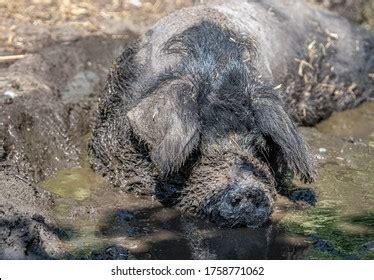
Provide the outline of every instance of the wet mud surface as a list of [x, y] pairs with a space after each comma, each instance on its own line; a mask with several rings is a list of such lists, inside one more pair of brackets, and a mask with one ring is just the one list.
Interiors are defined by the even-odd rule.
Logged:
[[[123, 193], [92, 172], [88, 164], [86, 146], [98, 96], [110, 64], [134, 35], [127, 33], [119, 37], [118, 36], [81, 34], [64, 42], [48, 41], [49, 47], [40, 49], [34, 45], [33, 52], [18, 61], [0, 65], [0, 259], [75, 259], [266, 259], [374, 259], [374, 102], [368, 102], [354, 109], [335, 114], [314, 128], [301, 128], [302, 132], [317, 158], [319, 178], [312, 187], [295, 182], [299, 189], [290, 191], [290, 199], [280, 196], [272, 218], [272, 222], [259, 229], [223, 229], [203, 221], [181, 216], [175, 209], [163, 207], [157, 200]], [[308, 192], [299, 190], [304, 187]]]
[[[113, 57], [117, 56], [126, 45], [125, 41], [95, 36], [63, 44], [58, 44], [29, 55], [5, 68], [0, 68], [0, 193], [0, 258], [66, 258], [69, 254], [63, 247], [59, 236], [64, 233], [56, 224], [52, 209], [58, 196], [40, 189], [40, 182], [58, 170], [79, 166], [81, 154], [84, 154], [86, 147], [82, 145], [85, 136], [90, 130], [98, 95]], [[58, 243], [50, 248], [53, 242]]]
[[287, 214], [281, 222], [281, 226], [288, 231], [305, 235], [312, 244], [314, 249], [309, 251], [306, 256], [312, 258], [346, 258], [350, 259], [363, 258], [373, 258], [373, 250], [367, 249], [372, 247], [374, 236], [373, 218], [374, 210], [374, 152], [373, 148], [374, 124], [374, 102], [368, 102], [355, 109], [333, 114], [329, 119], [320, 123], [314, 128], [303, 128], [302, 131], [317, 157], [319, 164], [319, 177], [314, 186], [318, 194], [316, 205], [299, 212], [298, 207], [293, 206], [287, 210]]
[[43, 187], [47, 190], [60, 195], [53, 210], [58, 224], [66, 231], [64, 243], [68, 251], [80, 258], [87, 257], [96, 248], [105, 248], [113, 244], [128, 248], [132, 257], [142, 259], [288, 259], [315, 258], [328, 258], [351, 259], [372, 258], [374, 236], [373, 219], [374, 191], [373, 187], [374, 171], [373, 137], [374, 103], [367, 103], [355, 109], [335, 114], [328, 120], [320, 124], [315, 128], [302, 128], [303, 132], [318, 158], [319, 164], [319, 179], [313, 187], [317, 194], [317, 200], [314, 207], [302, 201], [295, 191], [294, 195], [296, 202], [280, 196], [273, 218], [273, 222], [259, 229], [223, 229], [211, 224], [181, 216], [175, 209], [164, 207], [155, 200], [123, 193], [105, 183], [102, 178], [97, 176], [85, 165], [78, 168], [61, 170], [57, 174], [43, 182]]
[[93, 249], [105, 248], [113, 244], [119, 245], [129, 249], [131, 257], [139, 259], [272, 259], [299, 258], [302, 252], [307, 246], [299, 236], [284, 234], [272, 225], [259, 229], [252, 229], [243, 228], [234, 230], [219, 228], [215, 225], [187, 217], [182, 217], [177, 210], [165, 207], [155, 200], [149, 198], [130, 195], [104, 184], [101, 178], [91, 174], [90, 178], [98, 184], [84, 184], [79, 178], [78, 172], [83, 170], [76, 170], [69, 173], [62, 171], [43, 183], [44, 188], [55, 193], [63, 192], [60, 182], [68, 180], [80, 190], [59, 198], [54, 209], [57, 222], [66, 232], [64, 243], [69, 252], [79, 258], [87, 257]]

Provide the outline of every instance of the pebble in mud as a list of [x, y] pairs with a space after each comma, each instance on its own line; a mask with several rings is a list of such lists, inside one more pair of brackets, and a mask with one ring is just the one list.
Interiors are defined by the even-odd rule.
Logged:
[[16, 97], [16, 93], [10, 90], [6, 90], [4, 93], [4, 95], [11, 98], [15, 98]]
[[319, 147], [319, 152], [322, 153], [326, 153], [327, 151], [327, 149], [322, 147], [320, 149]]

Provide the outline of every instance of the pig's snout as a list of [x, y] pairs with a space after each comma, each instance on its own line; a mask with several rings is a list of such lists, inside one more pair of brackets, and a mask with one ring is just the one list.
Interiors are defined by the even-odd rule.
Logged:
[[209, 220], [218, 224], [221, 226], [230, 227], [246, 226], [249, 227], [257, 227], [263, 225], [269, 218], [272, 212], [273, 199], [271, 193], [266, 188], [266, 186], [259, 182], [232, 182], [220, 192], [214, 195], [214, 198], [210, 200], [206, 208]]

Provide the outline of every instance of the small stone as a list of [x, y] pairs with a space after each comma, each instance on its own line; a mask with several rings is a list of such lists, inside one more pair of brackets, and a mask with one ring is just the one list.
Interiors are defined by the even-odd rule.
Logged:
[[322, 147], [320, 149], [319, 147], [319, 152], [322, 153], [326, 153], [327, 151], [327, 149]]
[[139, 0], [128, 0], [128, 3], [134, 6], [139, 7], [142, 5], [141, 1]]
[[16, 97], [16, 93], [15, 92], [10, 90], [6, 90], [4, 93], [5, 96], [12, 98], [12, 99]]

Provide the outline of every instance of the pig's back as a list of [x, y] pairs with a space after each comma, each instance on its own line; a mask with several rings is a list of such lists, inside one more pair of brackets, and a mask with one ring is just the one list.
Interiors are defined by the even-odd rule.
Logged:
[[317, 7], [308, 4], [303, 1], [289, 0], [262, 0], [257, 1], [225, 0], [212, 0], [203, 5], [183, 9], [175, 12], [162, 19], [142, 38], [138, 58], [141, 63], [147, 65], [147, 75], [154, 75], [162, 71], [166, 68], [178, 64], [179, 56], [163, 54], [162, 49], [165, 42], [175, 35], [202, 21], [211, 21], [231, 29], [238, 33], [252, 37], [256, 41], [258, 56], [257, 60], [253, 62], [261, 75], [275, 83], [281, 82], [290, 70], [290, 66], [295, 65], [295, 59], [304, 57], [306, 51], [306, 47], [313, 37], [327, 36], [327, 34], [336, 34], [338, 38], [334, 42], [337, 52], [329, 62], [334, 66], [337, 75], [348, 75], [353, 80], [357, 79], [367, 63], [364, 48], [365, 43], [361, 35], [361, 29], [357, 27], [352, 27], [348, 21], [328, 12], [323, 11]]

